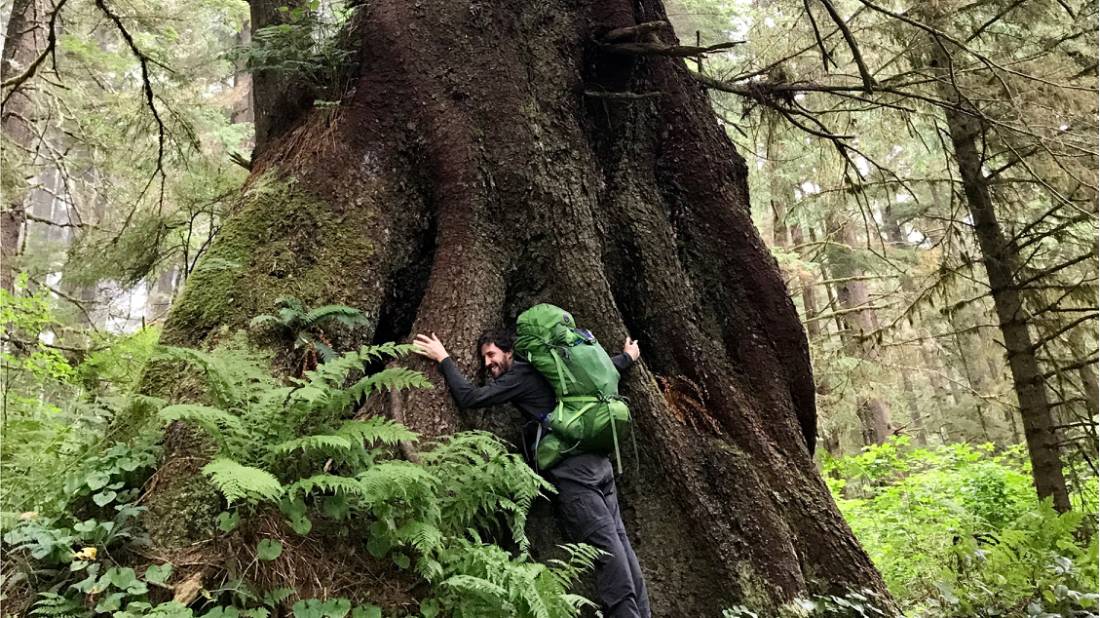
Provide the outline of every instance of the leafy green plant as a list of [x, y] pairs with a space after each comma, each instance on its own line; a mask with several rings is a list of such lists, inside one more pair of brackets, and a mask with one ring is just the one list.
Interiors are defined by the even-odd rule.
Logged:
[[[589, 602], [567, 592], [576, 576], [593, 565], [600, 552], [585, 546], [567, 546], [568, 559], [541, 564], [530, 561], [525, 553], [515, 557], [496, 545], [484, 542], [477, 530], [503, 534], [524, 553], [529, 543], [523, 530], [532, 501], [551, 487], [490, 433], [466, 432], [431, 442], [410, 460], [397, 459], [395, 446], [404, 442], [411, 449], [418, 436], [399, 424], [380, 417], [346, 417], [370, 396], [384, 391], [430, 387], [421, 373], [394, 366], [369, 375], [364, 369], [381, 359], [401, 357], [412, 350], [406, 345], [366, 346], [333, 358], [286, 385], [266, 374], [261, 359], [236, 351], [228, 361], [219, 350], [211, 353], [179, 348], [164, 348], [160, 355], [193, 364], [207, 377], [209, 403], [166, 405], [158, 414], [164, 422], [187, 422], [211, 437], [219, 452], [202, 470], [229, 503], [217, 522], [222, 531], [236, 530], [244, 516], [266, 506], [277, 506], [295, 533], [309, 534], [317, 518], [355, 522], [369, 533], [364, 549], [377, 558], [389, 559], [397, 569], [413, 571], [433, 586], [434, 594], [422, 603], [423, 615], [482, 616], [573, 616]], [[296, 604], [295, 615], [328, 615], [345, 605]], [[283, 548], [273, 539], [264, 539], [257, 548], [258, 560], [278, 560]]]
[[229, 54], [232, 59], [245, 61], [253, 71], [270, 71], [281, 75], [286, 79], [311, 87], [322, 98], [338, 98], [342, 94], [343, 78], [354, 58], [354, 52], [341, 35], [342, 31], [358, 10], [358, 5], [350, 2], [322, 2], [318, 0], [310, 0], [298, 6], [282, 6], [277, 9], [278, 23], [254, 30], [250, 45], [235, 50]]
[[330, 337], [330, 329], [335, 325], [353, 328], [366, 324], [369, 318], [361, 311], [351, 307], [340, 305], [325, 305], [308, 311], [298, 299], [291, 297], [283, 297], [276, 300], [277, 310], [275, 314], [263, 314], [256, 317], [250, 322], [250, 327], [257, 330], [268, 329], [274, 330], [293, 341], [293, 349], [302, 353], [301, 371], [317, 367], [318, 362], [326, 362], [335, 356]]
[[1095, 513], [1072, 512], [1059, 516], [1048, 503], [1037, 503], [1021, 445], [996, 453], [991, 445], [954, 444], [930, 449], [910, 447], [905, 437], [866, 449], [856, 456], [824, 460], [826, 478], [848, 523], [883, 575], [894, 597], [914, 616], [980, 616], [1085, 615], [1096, 610], [1097, 551], [1095, 542], [1083, 543], [1077, 536], [1084, 521], [1095, 521]]

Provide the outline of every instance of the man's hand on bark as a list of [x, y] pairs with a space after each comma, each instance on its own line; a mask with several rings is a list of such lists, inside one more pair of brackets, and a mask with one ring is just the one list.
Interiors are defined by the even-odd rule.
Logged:
[[623, 345], [623, 352], [631, 357], [632, 361], [637, 361], [640, 356], [640, 350], [637, 341], [628, 336]]
[[423, 356], [430, 358], [436, 362], [440, 362], [449, 356], [449, 354], [440, 340], [433, 332], [430, 337], [422, 334], [417, 334], [414, 341], [414, 352]]

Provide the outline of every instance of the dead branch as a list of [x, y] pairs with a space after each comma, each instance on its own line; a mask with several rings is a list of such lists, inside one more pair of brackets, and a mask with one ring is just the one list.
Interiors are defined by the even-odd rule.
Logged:
[[623, 55], [644, 56], [658, 56], [678, 58], [691, 57], [724, 50], [746, 42], [744, 41], [731, 41], [703, 47], [693, 46], [671, 45], [659, 41], [655, 42], [632, 42], [603, 45], [609, 52]]
[[[140, 65], [143, 89], [147, 105], [150, 110], [157, 125], [158, 133], [158, 152], [154, 171], [150, 181], [159, 175], [161, 179], [160, 190], [162, 203], [165, 189], [165, 175], [163, 167], [166, 137], [166, 127], [155, 104], [154, 97], [155, 97], [150, 78], [148, 63], [152, 62], [160, 66], [164, 66], [151, 59], [139, 49], [130, 33], [125, 27], [120, 19], [106, 4], [105, 0], [95, 0], [95, 4], [114, 24], [133, 54], [138, 60]], [[124, 223], [123, 230], [127, 227], [130, 218]]]
[[634, 92], [588, 91], [583, 91], [584, 96], [595, 98], [627, 100], [643, 100], [661, 97], [664, 93], [655, 91], [638, 93]]
[[249, 171], [253, 170], [252, 169], [252, 163], [251, 159], [245, 157], [238, 152], [234, 151], [235, 152], [230, 153], [229, 158], [230, 161], [240, 166]]
[[614, 29], [603, 35], [600, 39], [605, 43], [615, 43], [626, 40], [634, 40], [642, 38], [649, 34], [671, 27], [669, 23], [665, 21], [651, 21], [632, 26]]
[[872, 94], [876, 84], [868, 69], [853, 35], [847, 24], [841, 17], [835, 7], [830, 0], [819, 0], [841, 32], [853, 55], [853, 59], [856, 64], [864, 86], [865, 93]]

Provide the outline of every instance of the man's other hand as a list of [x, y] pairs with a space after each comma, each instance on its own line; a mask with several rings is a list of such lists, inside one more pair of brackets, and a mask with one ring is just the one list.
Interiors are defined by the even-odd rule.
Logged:
[[623, 345], [623, 352], [631, 357], [632, 361], [637, 361], [640, 356], [640, 350], [637, 341], [628, 336]]
[[430, 337], [419, 333], [415, 338], [414, 342], [414, 351], [439, 363], [450, 355], [449, 354], [440, 340], [433, 332]]

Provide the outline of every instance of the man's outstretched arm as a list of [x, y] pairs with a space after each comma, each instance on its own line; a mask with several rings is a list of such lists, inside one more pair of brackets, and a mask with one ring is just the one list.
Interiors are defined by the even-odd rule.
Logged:
[[631, 339], [628, 335], [623, 346], [623, 352], [613, 357], [612, 361], [618, 371], [622, 373], [631, 367], [636, 362], [640, 355], [640, 349], [636, 340]]
[[506, 373], [486, 386], [478, 387], [469, 382], [462, 373], [434, 332], [430, 337], [418, 334], [414, 342], [417, 348], [416, 352], [439, 363], [438, 368], [443, 375], [452, 396], [459, 408], [477, 408], [503, 404], [514, 398], [521, 386], [517, 376]]

